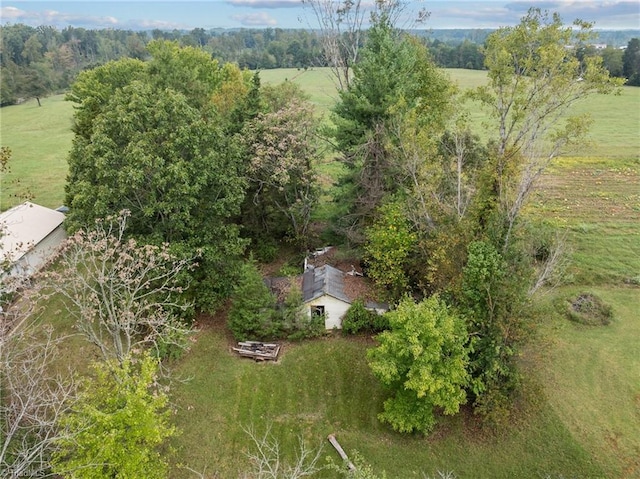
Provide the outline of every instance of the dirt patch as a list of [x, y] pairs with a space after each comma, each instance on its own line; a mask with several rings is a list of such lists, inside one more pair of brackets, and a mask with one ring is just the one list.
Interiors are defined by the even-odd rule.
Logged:
[[583, 167], [567, 169], [562, 168], [558, 171], [548, 171], [540, 179], [537, 190], [532, 199], [547, 211], [562, 216], [566, 216], [584, 221], [595, 219], [599, 222], [614, 221], [621, 218], [627, 221], [640, 220], [640, 196], [637, 185], [640, 180], [640, 173], [636, 169], [627, 167], [614, 168], [605, 168], [586, 165]]

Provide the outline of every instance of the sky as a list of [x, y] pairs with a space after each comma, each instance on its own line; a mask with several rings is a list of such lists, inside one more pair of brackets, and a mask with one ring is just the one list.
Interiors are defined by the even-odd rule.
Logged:
[[[0, 0], [0, 24], [22, 23], [33, 26], [50, 25], [62, 29], [69, 26], [97, 29], [106, 28], [140, 30], [152, 29], [235, 28], [316, 28], [315, 18], [309, 8], [304, 8], [301, 0], [179, 0], [165, 1], [149, 0], [127, 1], [114, 0], [108, 1]], [[465, 0], [421, 1], [410, 2], [410, 9], [425, 8], [431, 15], [423, 27], [433, 29], [462, 28], [494, 28], [516, 24], [531, 6], [559, 13], [564, 22], [568, 24], [577, 18], [594, 23], [594, 29], [640, 29], [640, 0], [531, 0], [527, 1], [489, 0], [474, 1]]]

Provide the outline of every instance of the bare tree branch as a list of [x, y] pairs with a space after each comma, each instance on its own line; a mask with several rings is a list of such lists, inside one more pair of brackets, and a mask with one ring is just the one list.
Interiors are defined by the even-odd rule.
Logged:
[[57, 353], [57, 346], [62, 339], [53, 337], [52, 327], [45, 327], [31, 320], [24, 319], [12, 325], [4, 321], [4, 314], [0, 314], [0, 476], [4, 478], [41, 477], [48, 477], [50, 456], [62, 431], [58, 431], [57, 420], [73, 403], [76, 397], [77, 389], [72, 374], [65, 375], [53, 373], [51, 363], [55, 360]]
[[190, 328], [180, 319], [179, 314], [192, 306], [182, 300], [182, 294], [185, 288], [179, 284], [182, 272], [194, 266], [193, 259], [178, 259], [168, 252], [168, 246], [139, 245], [135, 240], [124, 238], [127, 214], [123, 212], [119, 217], [98, 221], [93, 231], [80, 231], [68, 239], [59, 256], [57, 267], [43, 273], [42, 278], [52, 291], [62, 297], [67, 312], [76, 319], [77, 328], [91, 342], [99, 348], [105, 359], [116, 357], [121, 363], [133, 350], [143, 348], [154, 348], [158, 350], [167, 345], [185, 348]]
[[312, 476], [323, 469], [318, 463], [322, 452], [322, 446], [313, 451], [300, 436], [296, 460], [293, 464], [283, 462], [280, 444], [272, 435], [270, 425], [261, 436], [255, 431], [254, 426], [242, 428], [254, 443], [254, 450], [246, 452], [251, 464], [251, 470], [243, 475], [241, 479], [296, 479]]

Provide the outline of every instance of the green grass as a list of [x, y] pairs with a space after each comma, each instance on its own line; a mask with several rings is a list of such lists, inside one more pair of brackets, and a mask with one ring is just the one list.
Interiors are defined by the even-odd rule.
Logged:
[[[0, 181], [0, 211], [20, 203], [26, 194], [35, 202], [53, 208], [63, 203], [67, 169], [66, 158], [71, 146], [72, 136], [71, 129], [73, 105], [63, 100], [63, 94], [42, 99], [42, 107], [38, 107], [34, 99], [19, 105], [0, 108], [0, 144], [12, 148], [11, 173], [4, 175]], [[636, 158], [640, 157], [640, 88], [624, 87], [620, 96], [595, 95], [582, 102], [576, 109], [591, 112], [594, 122], [589, 138], [591, 143], [575, 154], [584, 156], [623, 157]], [[328, 68], [314, 68], [309, 70], [286, 69], [261, 71], [261, 77], [264, 83], [275, 83], [287, 80], [299, 83], [308, 94], [321, 115], [327, 115], [337, 97], [336, 89]], [[445, 70], [462, 88], [474, 87], [486, 83], [486, 72], [457, 69]], [[486, 113], [472, 107], [471, 116], [480, 132], [485, 131], [481, 123], [486, 120]]]
[[547, 219], [564, 231], [569, 248], [568, 285], [552, 292], [547, 299], [550, 303], [566, 300], [584, 291], [594, 292], [613, 307], [614, 319], [611, 325], [596, 327], [583, 326], [571, 322], [563, 315], [551, 312], [543, 324], [544, 354], [540, 356], [539, 374], [548, 398], [548, 404], [572, 435], [607, 472], [607, 478], [640, 478], [640, 349], [638, 341], [640, 334], [640, 246], [640, 161], [636, 159], [569, 158], [561, 160], [546, 172], [528, 214]]
[[537, 191], [533, 194], [530, 209], [531, 213], [550, 221], [567, 234], [571, 249], [572, 263], [569, 268], [570, 280], [578, 284], [615, 284], [622, 285], [640, 281], [640, 159], [562, 158], [544, 175]]
[[302, 87], [305, 92], [310, 96], [310, 100], [317, 108], [320, 114], [327, 114], [338, 98], [336, 87], [329, 68], [311, 68], [306, 70], [302, 69], [288, 68], [290, 69], [284, 69], [264, 70], [260, 71], [260, 78], [265, 84], [278, 83], [285, 81], [290, 81], [295, 83]]
[[[467, 427], [474, 422], [466, 415], [447, 418], [431, 437], [398, 435], [377, 421], [377, 415], [383, 405], [384, 393], [366, 365], [365, 350], [373, 343], [336, 337], [286, 346], [278, 363], [258, 364], [230, 353], [231, 344], [217, 328], [206, 328], [200, 332], [191, 352], [177, 368], [180, 375], [194, 378], [175, 390], [175, 399], [177, 408], [176, 421], [183, 433], [174, 443], [181, 460], [198, 470], [205, 470], [216, 477], [235, 477], [248, 466], [244, 453], [252, 445], [243, 428], [252, 425], [261, 432], [271, 425], [274, 436], [281, 442], [289, 460], [295, 457], [293, 451], [300, 435], [309, 444], [317, 447], [329, 433], [334, 433], [349, 453], [358, 450], [378, 471], [386, 470], [392, 478], [421, 478], [423, 472], [454, 470], [459, 477], [536, 478], [551, 474], [562, 474], [566, 477], [601, 477], [603, 471], [565, 427], [554, 411], [535, 408], [526, 409], [515, 425], [497, 436], [484, 436]], [[324, 454], [339, 462], [337, 454], [328, 446]], [[172, 477], [190, 477], [177, 469]], [[336, 477], [333, 473], [326, 471], [320, 477]]]
[[41, 99], [42, 106], [38, 107], [36, 100], [30, 100], [22, 104], [0, 108], [0, 144], [10, 148], [12, 152], [9, 173], [3, 174], [0, 180], [0, 211], [5, 210], [23, 201], [25, 195], [34, 202], [54, 209], [64, 203], [64, 187], [67, 171], [66, 157], [71, 147], [72, 136], [71, 127], [73, 109], [72, 104], [63, 100], [63, 94]]
[[[618, 478], [640, 478], [640, 349], [638, 343], [640, 336], [640, 320], [637, 313], [640, 307], [640, 293], [638, 288], [624, 287], [615, 288], [606, 286], [589, 289], [614, 307], [614, 322], [607, 326], [584, 326], [568, 321], [566, 317], [552, 316], [542, 329], [549, 342], [549, 348], [540, 374], [547, 394], [548, 404], [572, 435], [589, 453], [595, 462], [601, 465], [608, 472], [607, 477]], [[581, 286], [564, 288], [555, 295], [561, 298], [568, 298], [586, 289]]]

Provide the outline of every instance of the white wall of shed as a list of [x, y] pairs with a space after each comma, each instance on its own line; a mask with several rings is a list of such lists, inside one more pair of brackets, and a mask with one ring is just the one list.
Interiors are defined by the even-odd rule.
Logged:
[[328, 295], [324, 295], [307, 303], [307, 310], [309, 315], [311, 315], [314, 307], [317, 306], [324, 306], [325, 314], [325, 329], [330, 330], [335, 328], [342, 329], [342, 319], [346, 313], [350, 306], [350, 304]]
[[12, 274], [22, 274], [31, 275], [43, 266], [61, 245], [67, 237], [66, 230], [60, 225], [19, 259], [15, 265], [11, 268]]

